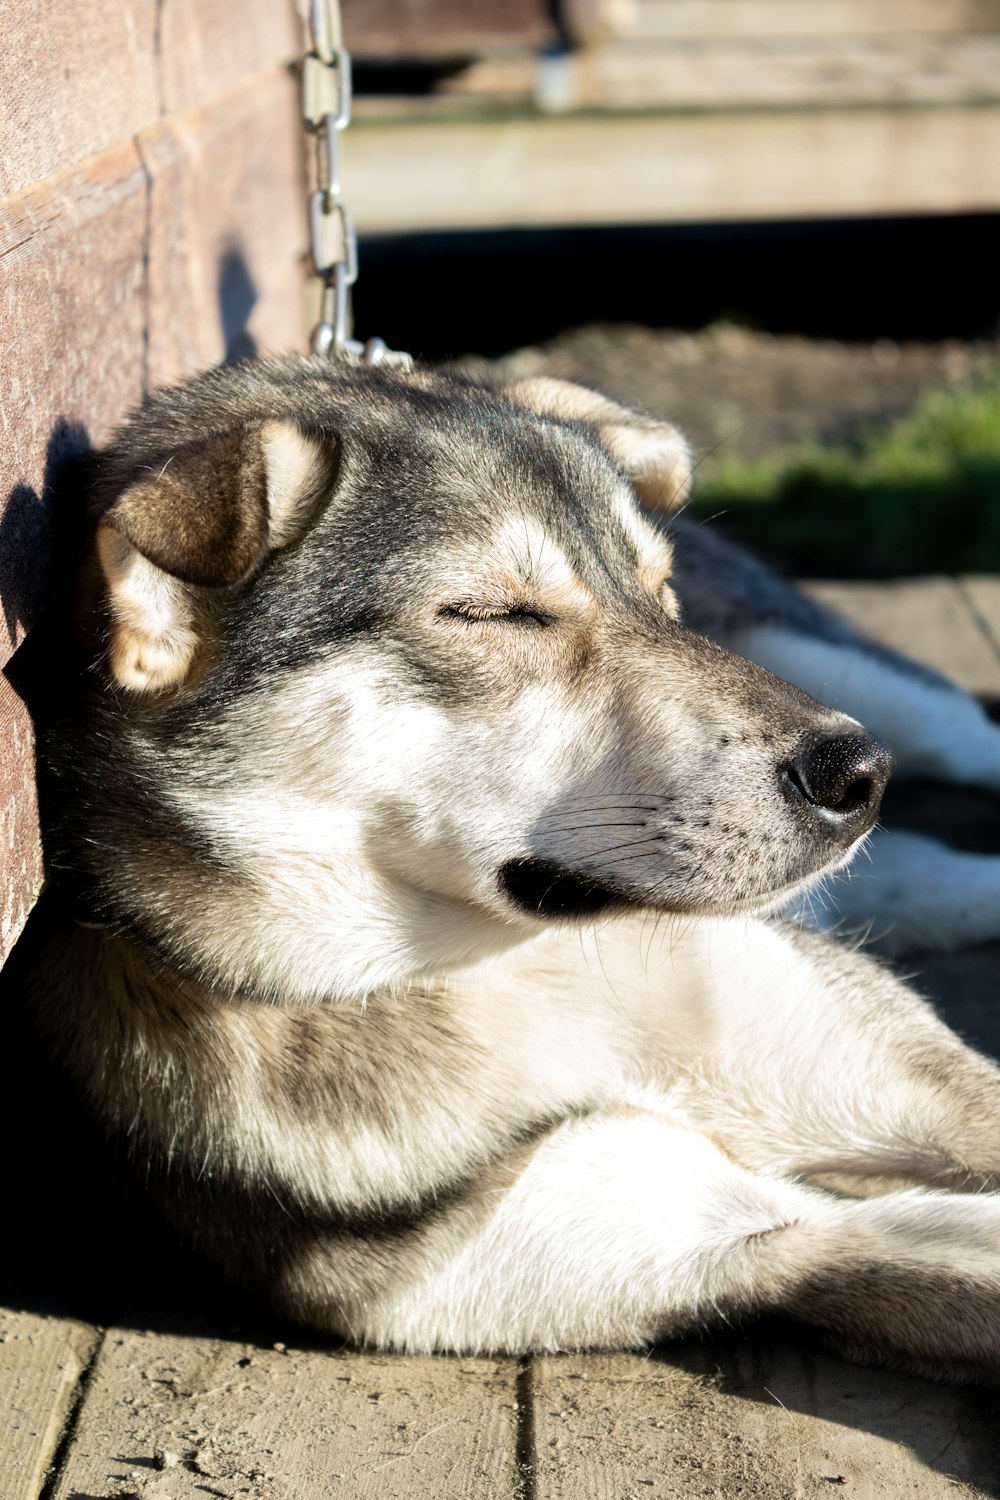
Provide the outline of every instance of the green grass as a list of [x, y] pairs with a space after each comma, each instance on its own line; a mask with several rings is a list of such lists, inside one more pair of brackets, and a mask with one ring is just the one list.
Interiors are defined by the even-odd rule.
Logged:
[[886, 577], [925, 573], [1000, 572], [1000, 377], [966, 390], [937, 390], [927, 393], [905, 418], [867, 430], [854, 445], [801, 445], [749, 461], [721, 453], [709, 457], [698, 469], [694, 517], [714, 516], [723, 530], [799, 576]]

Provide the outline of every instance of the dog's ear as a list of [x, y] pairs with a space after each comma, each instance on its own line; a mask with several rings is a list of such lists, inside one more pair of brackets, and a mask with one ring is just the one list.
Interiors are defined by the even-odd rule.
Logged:
[[602, 442], [627, 472], [642, 502], [653, 509], [670, 510], [682, 505], [690, 493], [693, 464], [691, 450], [682, 433], [668, 422], [637, 414], [597, 393], [564, 380], [548, 377], [533, 377], [510, 386], [508, 393], [515, 401], [543, 415], [586, 422], [595, 426]]
[[325, 447], [285, 422], [272, 421], [218, 433], [177, 448], [126, 485], [102, 514], [97, 535], [97, 552], [106, 588], [110, 623], [110, 669], [117, 682], [135, 691], [153, 692], [182, 685], [190, 673], [200, 639], [200, 627], [212, 614], [220, 594], [248, 580], [271, 550], [285, 545], [301, 532], [331, 479], [331, 459]]

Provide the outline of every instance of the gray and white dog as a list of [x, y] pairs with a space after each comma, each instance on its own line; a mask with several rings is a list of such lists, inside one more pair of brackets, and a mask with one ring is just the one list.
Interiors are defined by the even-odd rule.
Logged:
[[[75, 654], [40, 726], [41, 792], [51, 884], [50, 933], [29, 975], [30, 1000], [56, 1053], [175, 1231], [277, 1308], [306, 1323], [384, 1348], [516, 1351], [630, 1345], [768, 1310], [809, 1322], [850, 1355], [964, 1379], [1000, 1373], [1000, 1193], [1000, 1104], [1000, 1071], [964, 1044], [874, 958], [775, 915], [848, 859], [873, 826], [893, 757], [867, 728], [746, 659], [749, 655], [817, 690], [831, 686], [915, 768], [1000, 788], [1000, 735], [970, 699], [864, 643], [701, 531], [649, 516], [684, 499], [691, 463], [678, 432], [571, 385], [539, 379], [501, 390], [450, 377], [293, 360], [228, 367], [152, 399], [101, 458]], [[817, 1185], [823, 1174], [859, 1183], [856, 1197]], [[864, 1184], [889, 1178], [914, 1184], [866, 1198]]]

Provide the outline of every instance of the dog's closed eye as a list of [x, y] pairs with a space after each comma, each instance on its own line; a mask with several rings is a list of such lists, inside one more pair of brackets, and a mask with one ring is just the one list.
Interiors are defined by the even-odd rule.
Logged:
[[467, 623], [499, 623], [531, 628], [543, 628], [552, 625], [556, 617], [536, 606], [518, 603], [489, 603], [473, 600], [460, 600], [441, 606], [438, 612], [439, 617], [460, 620]]

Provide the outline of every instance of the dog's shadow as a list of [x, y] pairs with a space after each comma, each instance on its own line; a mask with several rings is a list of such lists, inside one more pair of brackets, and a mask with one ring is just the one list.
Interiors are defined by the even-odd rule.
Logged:
[[[682, 1466], [690, 1459], [708, 1493], [730, 1493], [741, 1475], [750, 1494], [815, 1494], [843, 1485], [845, 1493], [898, 1495], [925, 1487], [931, 1470], [941, 1484], [990, 1496], [1000, 1496], [1000, 1455], [996, 1439], [996, 1399], [993, 1393], [966, 1387], [953, 1387], [875, 1367], [858, 1365], [822, 1353], [808, 1333], [764, 1321], [750, 1329], [656, 1348], [650, 1357], [649, 1368], [668, 1376], [667, 1390], [680, 1390], [697, 1401], [697, 1421], [677, 1423], [677, 1460]], [[641, 1402], [642, 1379], [635, 1386]], [[670, 1410], [656, 1413], [665, 1421]]]

